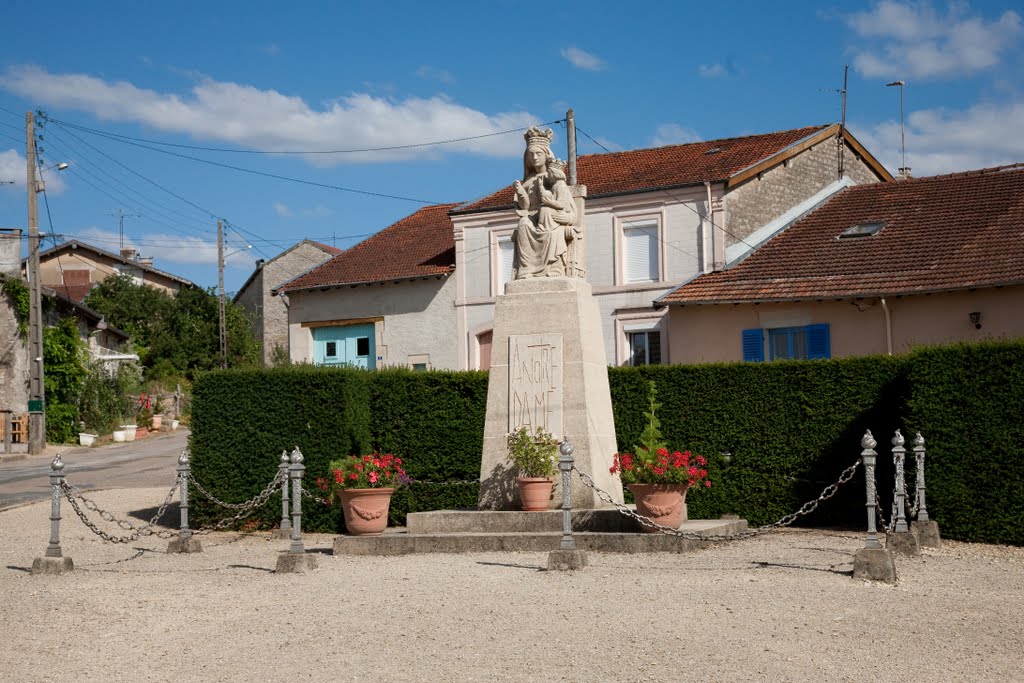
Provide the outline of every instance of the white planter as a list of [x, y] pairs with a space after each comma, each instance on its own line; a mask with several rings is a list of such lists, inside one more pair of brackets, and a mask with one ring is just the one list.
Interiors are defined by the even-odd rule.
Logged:
[[92, 446], [95, 442], [98, 435], [86, 433], [83, 432], [79, 434], [80, 445], [85, 446]]
[[151, 426], [153, 430], [158, 431], [161, 429], [162, 425], [163, 415], [161, 414], [154, 414], [151, 419]]
[[133, 424], [121, 426], [125, 433], [125, 441], [134, 441], [136, 437], [137, 425]]
[[180, 424], [179, 420], [175, 419], [172, 419], [171, 424], [171, 430], [176, 430]]
[[120, 443], [126, 441], [126, 436], [127, 432], [123, 429], [119, 429], [112, 432], [113, 441]]

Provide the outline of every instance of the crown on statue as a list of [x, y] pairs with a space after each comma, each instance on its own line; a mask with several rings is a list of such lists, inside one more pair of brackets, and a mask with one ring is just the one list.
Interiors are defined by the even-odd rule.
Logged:
[[524, 135], [526, 141], [527, 147], [534, 146], [538, 146], [550, 149], [551, 142], [553, 138], [553, 131], [550, 129], [541, 130], [534, 125], [528, 129]]
[[549, 168], [557, 170], [564, 173], [566, 168], [567, 162], [561, 159], [555, 158], [549, 164]]

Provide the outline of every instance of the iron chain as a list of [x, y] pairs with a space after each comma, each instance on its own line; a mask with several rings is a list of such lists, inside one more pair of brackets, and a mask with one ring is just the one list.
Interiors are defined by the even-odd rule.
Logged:
[[[147, 524], [137, 528], [132, 522], [118, 518], [111, 513], [101, 508], [93, 501], [85, 497], [78, 488], [63, 482], [62, 487], [65, 496], [78, 516], [87, 527], [106, 541], [116, 543], [127, 543], [132, 542], [143, 536], [155, 535], [164, 539], [170, 539], [176, 536], [175, 532], [168, 530], [161, 530], [153, 528], [165, 512], [179, 486], [180, 480], [180, 475], [176, 475], [174, 482], [163, 502], [156, 513]], [[133, 532], [125, 536], [117, 536], [107, 533], [90, 520], [79, 504], [80, 499], [87, 509], [98, 513], [102, 519], [115, 524], [122, 529]]]
[[[886, 518], [882, 510], [881, 504], [876, 490], [875, 495], [875, 505], [876, 515], [879, 525], [886, 534], [890, 533], [892, 530], [889, 524], [887, 523]], [[894, 504], [893, 520], [895, 521], [895, 502]]]
[[[207, 498], [216, 504], [227, 509], [240, 510], [248, 510], [252, 505], [252, 500], [241, 503], [229, 503], [222, 501], [209, 492], [199, 482], [190, 472], [189, 475], [189, 480], [197, 489], [201, 493]], [[283, 478], [288, 477], [283, 471], [278, 470], [275, 475], [269, 486], [273, 487], [280, 483]]]
[[[265, 504], [278, 490], [278, 486], [286, 475], [281, 470], [278, 473], [262, 492], [249, 501], [239, 504], [225, 504], [223, 505], [240, 511], [232, 517], [225, 518], [213, 524], [204, 526], [193, 531], [194, 534], [207, 534], [213, 531], [221, 530], [238, 521], [250, 515]], [[206, 493], [190, 473], [189, 478], [202, 492]], [[214, 502], [220, 504], [217, 500], [211, 497]]]
[[596, 486], [592, 477], [574, 466], [573, 467], [584, 483], [595, 491], [601, 499], [615, 507], [620, 513], [633, 518], [643, 526], [653, 529], [661, 533], [691, 540], [716, 541], [730, 541], [750, 538], [790, 525], [800, 517], [811, 513], [823, 502], [835, 495], [841, 485], [847, 483], [854, 475], [861, 462], [859, 460], [842, 472], [836, 482], [826, 487], [817, 498], [807, 502], [797, 511], [783, 517], [777, 521], [754, 529], [732, 534], [706, 534], [695, 532], [685, 532], [659, 524], [637, 513], [625, 505], [617, 502], [606, 492]]
[[301, 494], [317, 503], [327, 506], [331, 506], [331, 501], [317, 496], [302, 486], [301, 489]]

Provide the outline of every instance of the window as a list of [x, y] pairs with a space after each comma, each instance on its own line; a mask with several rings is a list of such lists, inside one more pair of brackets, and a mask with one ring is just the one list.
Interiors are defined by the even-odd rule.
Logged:
[[427, 371], [427, 363], [414, 363], [412, 366], [412, 370], [417, 371]]
[[633, 366], [661, 364], [661, 345], [660, 332], [655, 330], [636, 332], [626, 332], [629, 349], [629, 357], [626, 364]]
[[478, 369], [483, 370], [489, 370], [491, 366], [491, 355], [493, 336], [493, 331], [489, 330], [477, 335], [478, 352]]
[[885, 227], [885, 222], [872, 222], [870, 223], [858, 224], [844, 230], [838, 237], [838, 239], [845, 239], [869, 237], [875, 234]]
[[335, 358], [337, 355], [337, 341], [327, 341], [326, 344], [325, 353], [325, 357], [330, 358]]
[[356, 356], [364, 357], [369, 355], [369, 337], [360, 337], [356, 339]]
[[513, 280], [512, 275], [514, 256], [514, 246], [511, 236], [512, 235], [497, 237], [498, 255], [498, 271], [497, 294], [504, 293], [505, 284]]
[[805, 326], [762, 329], [758, 328], [743, 330], [742, 337], [743, 360], [756, 362], [765, 361], [765, 340], [767, 339], [768, 360], [799, 359], [813, 359], [830, 358], [829, 324], [815, 324]]
[[657, 221], [636, 221], [634, 222], [624, 222], [622, 227], [624, 257], [623, 262], [623, 271], [625, 282], [629, 283], [638, 282], [654, 282], [659, 280], [659, 233]]

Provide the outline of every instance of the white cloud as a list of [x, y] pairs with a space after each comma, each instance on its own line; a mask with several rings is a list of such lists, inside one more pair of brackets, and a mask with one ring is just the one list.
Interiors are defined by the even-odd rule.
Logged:
[[990, 23], [977, 16], [967, 16], [967, 4], [950, 4], [947, 14], [941, 17], [929, 3], [908, 3], [885, 0], [868, 11], [847, 15], [846, 22], [860, 38], [854, 60], [854, 67], [865, 77], [934, 79], [974, 73], [998, 64], [1003, 53], [1017, 42], [1022, 33], [1022, 19], [1016, 12], [1007, 11]]
[[[978, 104], [965, 111], [938, 109], [912, 111], [906, 119], [906, 162], [916, 177], [996, 166], [1024, 161], [1024, 137], [1020, 133], [1024, 128], [1024, 101], [1004, 104]], [[864, 129], [851, 125], [852, 133], [894, 173], [902, 164], [900, 149], [900, 128], [898, 120], [884, 122], [870, 129]]]
[[[153, 267], [174, 273], [173, 267], [167, 264], [192, 265], [209, 265], [216, 266], [218, 254], [217, 242], [215, 238], [206, 238], [190, 235], [158, 233], [148, 233], [144, 235], [124, 236], [124, 246], [136, 249], [142, 256], [154, 258]], [[119, 233], [99, 228], [93, 227], [79, 231], [67, 237], [79, 240], [110, 252], [115, 253], [119, 252], [121, 241]], [[237, 245], [224, 247], [228, 254], [225, 258], [225, 267], [250, 268], [254, 260], [250, 249], [238, 249]]]
[[700, 76], [707, 78], [719, 78], [727, 76], [728, 74], [726, 67], [719, 63], [717, 63], [710, 65], [699, 65], [698, 70]]
[[283, 217], [290, 217], [292, 213], [289, 207], [285, 203], [277, 202], [273, 204], [274, 210], [278, 216]]
[[697, 134], [695, 130], [672, 123], [659, 125], [651, 142], [652, 146], [661, 146], [683, 144], [700, 141], [702, 138]]
[[454, 75], [448, 71], [427, 65], [417, 68], [416, 75], [422, 79], [427, 80], [435, 80], [447, 85], [453, 85], [456, 81]]
[[[12, 149], [0, 152], [0, 188], [24, 193], [27, 181], [27, 160], [17, 151]], [[66, 189], [66, 182], [61, 176], [61, 172], [51, 166], [42, 171], [41, 177], [45, 182], [45, 190], [51, 196], [62, 194]], [[12, 185], [8, 183], [14, 181]]]
[[[485, 114], [442, 97], [394, 99], [355, 93], [329, 102], [321, 109], [314, 109], [300, 98], [246, 85], [201, 78], [188, 94], [162, 93], [123, 81], [113, 82], [85, 74], [52, 74], [41, 68], [23, 65], [10, 67], [0, 75], [0, 88], [32, 99], [42, 105], [88, 112], [104, 120], [138, 122], [163, 131], [187, 134], [198, 140], [215, 140], [243, 147], [268, 151], [361, 149], [391, 147], [483, 135], [532, 125], [539, 119], [525, 111]], [[397, 160], [457, 152], [514, 157], [521, 154], [521, 135], [495, 135], [441, 146], [417, 147], [399, 150], [311, 156], [306, 159], [320, 165]]]
[[599, 71], [605, 68], [604, 62], [598, 57], [574, 46], [561, 49], [561, 55], [574, 66], [581, 69], [591, 71]]

